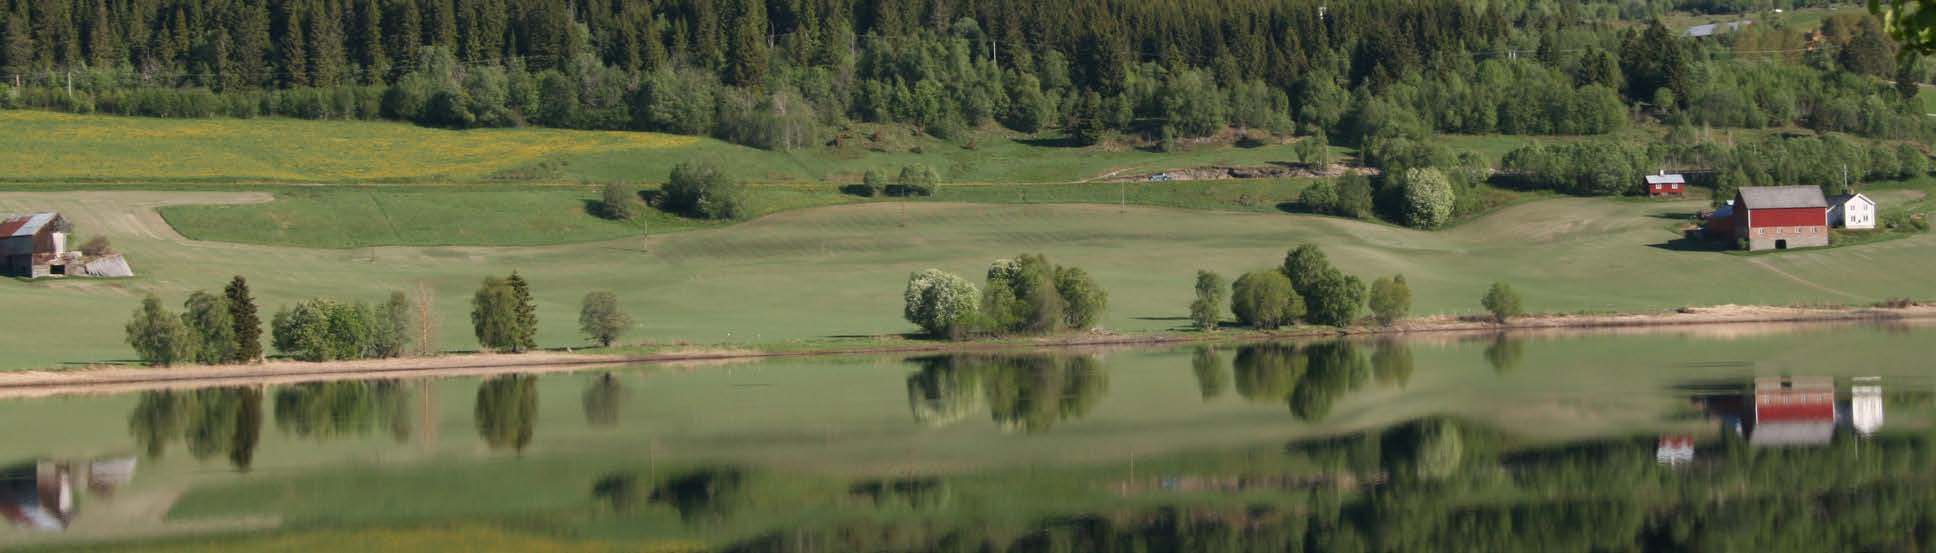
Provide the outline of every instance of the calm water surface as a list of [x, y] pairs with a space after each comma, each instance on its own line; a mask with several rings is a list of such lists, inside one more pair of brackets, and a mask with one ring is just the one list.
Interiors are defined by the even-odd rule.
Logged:
[[1618, 335], [1433, 337], [1414, 340], [785, 360], [535, 376], [380, 380], [0, 400], [0, 547], [126, 551], [314, 550], [823, 551], [1816, 551], [1929, 549], [1936, 538], [1931, 366], [1936, 330], [1927, 326], [1727, 327]]

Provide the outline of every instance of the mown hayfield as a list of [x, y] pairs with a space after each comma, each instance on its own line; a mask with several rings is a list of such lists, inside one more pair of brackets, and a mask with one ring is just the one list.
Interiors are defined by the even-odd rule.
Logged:
[[973, 205], [936, 202], [885, 202], [783, 212], [737, 226], [597, 242], [538, 247], [408, 246], [328, 250], [184, 240], [152, 209], [161, 204], [259, 202], [268, 198], [260, 193], [36, 192], [0, 194], [0, 211], [60, 210], [75, 222], [81, 235], [109, 235], [143, 276], [129, 281], [0, 282], [0, 302], [11, 313], [48, 314], [0, 326], [1, 367], [18, 368], [127, 359], [120, 328], [142, 294], [152, 291], [177, 304], [193, 289], [217, 289], [233, 274], [247, 275], [266, 309], [317, 295], [369, 302], [421, 282], [436, 290], [444, 347], [470, 348], [467, 302], [479, 279], [515, 269], [530, 277], [539, 301], [543, 346], [583, 346], [575, 328], [577, 302], [588, 290], [615, 290], [640, 322], [633, 339], [705, 343], [766, 343], [912, 331], [899, 317], [905, 275], [931, 266], [977, 278], [992, 259], [1033, 251], [1090, 270], [1112, 295], [1104, 327], [1115, 330], [1162, 330], [1182, 325], [1196, 269], [1211, 269], [1230, 275], [1275, 266], [1287, 249], [1305, 241], [1323, 244], [1336, 264], [1360, 276], [1405, 273], [1415, 289], [1417, 314], [1474, 313], [1480, 296], [1493, 281], [1511, 281], [1524, 295], [1528, 309], [1547, 312], [1634, 310], [1717, 304], [1865, 303], [1896, 296], [1936, 297], [1936, 239], [1926, 235], [1856, 247], [1747, 256], [1675, 249], [1669, 222], [1696, 210], [1702, 203], [1562, 198], [1517, 205], [1449, 231], [1424, 232], [1371, 223], [1281, 213], [1209, 211], [1110, 205]]
[[[442, 186], [385, 185], [381, 186], [304, 186], [267, 188], [276, 198], [271, 202], [219, 205], [170, 205], [159, 209], [162, 216], [178, 233], [195, 240], [334, 249], [377, 246], [501, 246], [542, 245], [611, 240], [646, 233], [659, 234], [722, 226], [728, 222], [696, 219], [645, 208], [636, 220], [625, 222], [603, 220], [590, 215], [599, 195], [597, 186]], [[1009, 204], [1075, 203], [1117, 204], [1276, 213], [1293, 208], [1290, 203], [1316, 179], [1257, 179], [1160, 182], [1061, 184], [951, 185], [928, 197], [864, 197], [840, 192], [836, 185], [755, 185], [747, 195], [749, 210], [758, 216], [793, 209], [869, 201], [883, 203], [926, 202], [959, 202]]]
[[712, 161], [742, 179], [757, 182], [855, 183], [866, 170], [881, 170], [891, 175], [907, 164], [922, 163], [935, 167], [951, 182], [1071, 182], [1112, 174], [1137, 174], [1210, 165], [1261, 165], [1297, 161], [1289, 144], [1266, 144], [1249, 147], [1207, 145], [1180, 152], [1158, 152], [1126, 147], [1075, 148], [1059, 146], [1053, 137], [1040, 140], [985, 131], [972, 148], [916, 136], [892, 142], [890, 148], [856, 145], [789, 152], [768, 152], [704, 138], [653, 133], [518, 129], [442, 130], [392, 122], [212, 119], [184, 120], [68, 114], [34, 111], [0, 111], [0, 181], [15, 182], [470, 182], [474, 181], [549, 182], [661, 182], [678, 162]]
[[[643, 215], [626, 223], [592, 216], [600, 192], [597, 187], [575, 186], [516, 187], [396, 186], [276, 187], [274, 202], [236, 205], [174, 205], [159, 211], [168, 224], [188, 239], [332, 249], [375, 246], [431, 246], [472, 245], [523, 246], [611, 240], [625, 237], [720, 226], [726, 223], [676, 216], [639, 205]], [[791, 185], [766, 185], [749, 197], [749, 210], [760, 213], [856, 201], [856, 197]]]

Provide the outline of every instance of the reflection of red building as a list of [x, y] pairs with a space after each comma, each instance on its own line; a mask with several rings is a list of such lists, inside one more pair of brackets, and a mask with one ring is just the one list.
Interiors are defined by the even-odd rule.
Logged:
[[1825, 445], [1831, 442], [1839, 426], [1850, 425], [1852, 429], [1867, 436], [1881, 426], [1880, 387], [1873, 384], [1851, 388], [1853, 401], [1838, 401], [1835, 380], [1825, 377], [1767, 377], [1754, 379], [1751, 391], [1729, 386], [1738, 392], [1698, 396], [1696, 400], [1709, 415], [1720, 422], [1722, 427], [1746, 438], [1752, 447], [1788, 447]]
[[1668, 465], [1678, 465], [1693, 461], [1695, 453], [1694, 438], [1690, 435], [1662, 435], [1659, 440], [1656, 459], [1658, 463]]
[[1750, 444], [1759, 447], [1801, 446], [1826, 444], [1832, 439], [1836, 423], [1835, 392], [1833, 380], [1828, 378], [1763, 378], [1756, 380], [1753, 413], [1754, 426], [1749, 436]]
[[39, 462], [9, 468], [0, 472], [0, 515], [16, 525], [41, 530], [63, 530], [69, 525], [74, 508], [73, 477], [67, 466], [49, 462]]

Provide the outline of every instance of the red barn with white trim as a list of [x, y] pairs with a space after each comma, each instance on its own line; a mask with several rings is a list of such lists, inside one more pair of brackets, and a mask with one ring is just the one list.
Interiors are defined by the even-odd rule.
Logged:
[[1779, 250], [1806, 247], [1829, 246], [1828, 203], [1818, 186], [1781, 186], [1776, 187], [1749, 187], [1738, 190], [1729, 218], [1734, 230], [1733, 237], [1747, 239], [1749, 251], [1774, 249]]

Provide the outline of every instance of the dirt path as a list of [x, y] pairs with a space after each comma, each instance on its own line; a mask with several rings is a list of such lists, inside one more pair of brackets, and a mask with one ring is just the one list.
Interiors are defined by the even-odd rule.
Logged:
[[1762, 259], [1749, 259], [1750, 263], [1765, 269], [1788, 280], [1823, 291], [1854, 299], [1860, 299], [1860, 297], [1850, 293], [1823, 285], [1797, 276], [1775, 267]]

